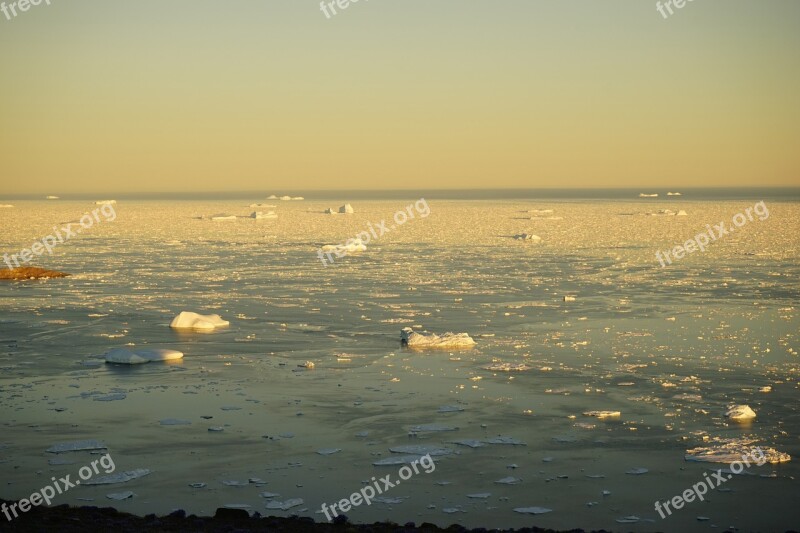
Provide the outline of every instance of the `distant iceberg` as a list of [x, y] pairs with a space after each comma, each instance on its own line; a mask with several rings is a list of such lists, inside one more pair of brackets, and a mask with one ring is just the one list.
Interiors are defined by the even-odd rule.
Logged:
[[0, 204], [0, 208], [13, 208], [14, 206], [15, 205], [9, 204]]
[[353, 214], [354, 210], [350, 203], [346, 204], [345, 204], [338, 209], [340, 210], [338, 210], [340, 214]]
[[237, 217], [235, 215], [231, 215], [222, 213], [214, 215], [210, 217], [212, 221], [225, 221], [236, 220]]
[[99, 201], [96, 201], [95, 204], [96, 205], [112, 204], [116, 204], [118, 202], [115, 200], [103, 200]]
[[466, 333], [446, 333], [441, 336], [433, 333], [421, 333], [415, 332], [409, 327], [401, 329], [401, 343], [411, 348], [426, 349], [465, 347], [475, 346], [476, 342]]
[[732, 420], [741, 422], [744, 421], [749, 421], [755, 419], [757, 415], [748, 405], [734, 405], [729, 407], [725, 415]]
[[679, 192], [669, 192], [668, 191], [667, 196], [680, 196], [683, 194]]
[[229, 326], [229, 321], [222, 320], [218, 314], [206, 315], [202, 315], [192, 312], [184, 311], [177, 315], [170, 324], [170, 328], [178, 329], [211, 330], [220, 327]]
[[46, 199], [51, 200], [59, 199], [59, 197], [57, 196], [50, 195], [45, 197]]
[[251, 213], [250, 218], [257, 219], [274, 219], [279, 216], [273, 211], [269, 211], [265, 213], [260, 211], [255, 212]]
[[522, 234], [514, 235], [513, 239], [520, 240], [524, 240], [528, 241], [537, 242], [541, 241], [541, 237], [531, 234], [524, 233]]
[[644, 193], [640, 193], [639, 196], [641, 198], [646, 198], [657, 197], [660, 196], [656, 193], [650, 194]]

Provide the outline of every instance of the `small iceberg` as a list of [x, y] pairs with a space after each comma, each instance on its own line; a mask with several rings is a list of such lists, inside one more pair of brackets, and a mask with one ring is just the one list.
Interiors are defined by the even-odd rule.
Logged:
[[527, 514], [531, 514], [535, 515], [548, 513], [553, 511], [552, 509], [541, 507], [523, 507], [525, 508], [519, 507], [521, 508], [514, 508], [513, 511], [518, 513]]
[[13, 208], [14, 206], [15, 205], [9, 204], [0, 204], [0, 208]]
[[59, 196], [49, 195], [45, 197], [45, 199], [50, 200], [55, 200], [60, 198]]
[[115, 200], [101, 200], [95, 202], [95, 205], [116, 204], [118, 202]]
[[597, 410], [595, 411], [589, 411], [582, 413], [586, 416], [595, 417], [600, 419], [613, 418], [617, 418], [621, 416], [621, 411], [601, 411]]
[[729, 407], [725, 414], [725, 416], [735, 421], [740, 422], [749, 421], [755, 419], [757, 415], [748, 405], [734, 405]]
[[650, 194], [644, 193], [640, 193], [639, 196], [641, 198], [647, 198], [658, 197], [658, 194], [656, 193]]
[[751, 446], [754, 440], [738, 439], [713, 446], [696, 448], [687, 450], [684, 457], [686, 461], [701, 462], [726, 463], [728, 464], [740, 462], [745, 458], [751, 458], [756, 464], [761, 465], [766, 463], [775, 464], [791, 461], [791, 455], [781, 452], [769, 447]]
[[522, 234], [514, 235], [513, 238], [517, 240], [522, 240], [534, 242], [539, 242], [542, 240], [539, 236], [531, 234], [524, 233]]
[[169, 361], [182, 359], [184, 355], [182, 352], [176, 350], [156, 348], [133, 351], [126, 349], [119, 348], [111, 350], [105, 354], [105, 362], [115, 364], [124, 364], [131, 365], [142, 364], [154, 361]]
[[223, 213], [213, 215], [209, 218], [213, 221], [229, 221], [236, 220], [237, 217], [235, 215], [231, 215]]
[[680, 196], [683, 194], [679, 192], [669, 192], [668, 191], [667, 196]]
[[267, 211], [266, 213], [259, 211], [254, 211], [249, 217], [257, 220], [264, 219], [274, 219], [279, 216], [273, 211]]
[[477, 343], [466, 333], [446, 333], [441, 336], [433, 333], [421, 333], [415, 332], [409, 327], [401, 329], [401, 343], [409, 348], [426, 349], [443, 349], [474, 346]]
[[280, 502], [282, 501], [272, 500], [266, 504], [266, 508], [272, 510], [280, 510], [285, 511], [297, 506], [304, 504], [304, 500], [299, 498], [295, 498]]
[[346, 244], [329, 245], [325, 245], [321, 247], [322, 252], [334, 252], [340, 254], [362, 251], [366, 251], [367, 247], [358, 237], [354, 239], [349, 239]]
[[176, 329], [209, 330], [213, 330], [219, 327], [224, 327], [229, 325], [229, 321], [223, 320], [218, 314], [206, 315], [202, 315], [193, 312], [183, 311], [173, 319], [170, 325], [171, 328]]
[[344, 204], [338, 210], [340, 214], [354, 214], [354, 210], [351, 204]]
[[687, 212], [684, 210], [679, 210], [676, 214], [676, 216], [688, 216]]

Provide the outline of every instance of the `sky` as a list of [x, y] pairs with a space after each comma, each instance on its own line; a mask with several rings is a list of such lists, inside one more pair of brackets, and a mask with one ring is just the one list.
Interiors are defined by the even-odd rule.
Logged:
[[355, 189], [542, 188], [800, 186], [800, 3], [796, 0], [693, 0], [664, 19], [652, 0], [361, 0], [327, 17], [316, 0], [44, 0], [14, 17], [0, 16], [0, 195], [124, 192]]

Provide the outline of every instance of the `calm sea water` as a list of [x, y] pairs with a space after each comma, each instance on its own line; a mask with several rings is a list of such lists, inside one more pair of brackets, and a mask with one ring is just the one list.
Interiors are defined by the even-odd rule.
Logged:
[[[319, 507], [348, 497], [376, 477], [397, 477], [397, 466], [374, 466], [410, 444], [441, 449], [434, 472], [417, 474], [384, 494], [385, 500], [348, 511], [351, 521], [394, 520], [495, 527], [603, 528], [617, 530], [785, 530], [799, 524], [797, 462], [749, 468], [709, 496], [661, 520], [653, 505], [682, 493], [717, 465], [684, 461], [687, 449], [746, 439], [796, 457], [800, 452], [798, 329], [800, 203], [757, 194], [723, 198], [591, 199], [564, 198], [469, 200], [427, 198], [431, 215], [398, 225], [360, 252], [323, 266], [315, 252], [320, 245], [340, 243], [411, 204], [412, 196], [373, 200], [342, 192], [335, 198], [292, 202], [210, 199], [177, 202], [118, 200], [115, 220], [96, 223], [37, 263], [74, 274], [64, 280], [0, 284], [0, 403], [5, 413], [0, 437], [0, 498], [23, 498], [55, 477], [73, 473], [96, 457], [87, 452], [46, 454], [53, 443], [96, 438], [106, 443], [119, 471], [149, 468], [150, 475], [119, 485], [79, 486], [54, 503], [109, 505], [142, 514], [176, 509], [209, 515], [223, 505], [246, 505], [252, 512], [307, 515], [324, 521]], [[95, 207], [91, 201], [22, 201], [0, 213], [3, 252], [15, 252]], [[770, 217], [752, 221], [710, 248], [662, 269], [654, 256], [761, 201], [766, 200]], [[399, 330], [406, 326], [437, 332], [469, 332], [478, 346], [464, 351], [412, 352], [399, 346]], [[175, 348], [187, 354], [181, 363], [122, 367], [103, 364], [102, 353], [121, 346]], [[177, 333], [166, 326], [182, 310], [221, 314], [232, 326], [210, 334]], [[749, 404], [759, 415], [750, 425], [735, 424], [723, 417], [728, 404]], [[253, 203], [275, 203], [278, 219], [258, 221], [246, 218]], [[323, 209], [351, 201], [356, 215], [324, 216]], [[620, 418], [602, 420], [583, 414], [592, 410], [620, 410]], [[304, 500], [287, 511], [266, 509], [269, 501]], [[662, 209], [686, 209], [687, 216], [647, 216]], [[536, 506], [553, 510], [533, 517], [513, 510]], [[541, 236], [540, 244], [512, 239], [521, 232]], [[216, 223], [207, 216], [223, 212], [242, 217]], [[521, 371], [490, 370], [501, 363], [525, 365]], [[129, 490], [136, 496], [113, 502], [106, 495]], [[510, 437], [516, 444], [487, 444], [497, 437]], [[165, 418], [189, 423], [164, 426]], [[528, 211], [553, 210], [543, 218]]]

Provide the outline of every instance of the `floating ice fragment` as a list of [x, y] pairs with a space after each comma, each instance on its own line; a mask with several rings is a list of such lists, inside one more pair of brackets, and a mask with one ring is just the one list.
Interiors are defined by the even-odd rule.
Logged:
[[299, 498], [296, 498], [283, 501], [272, 500], [266, 503], [266, 509], [281, 510], [285, 511], [292, 508], [303, 504], [304, 500]]
[[754, 440], [734, 439], [732, 441], [708, 447], [699, 447], [687, 450], [685, 457], [685, 461], [725, 463], [733, 463], [748, 458], [760, 465], [767, 463], [774, 464], [791, 461], [790, 455], [765, 446], [751, 446]]
[[372, 500], [374, 502], [388, 504], [399, 504], [403, 503], [403, 497], [394, 497], [380, 496]]
[[198, 489], [200, 488], [204, 488], [208, 485], [205, 483], [199, 482], [201, 483], [191, 483], [188, 485], [192, 488]]
[[424, 456], [422, 455], [441, 456], [450, 455], [454, 453], [453, 449], [439, 447], [434, 445], [401, 445], [388, 448], [391, 452], [412, 455], [417, 455]]
[[279, 493], [267, 492], [263, 492], [258, 495], [264, 498], [269, 499], [274, 498], [281, 495]]
[[463, 509], [452, 507], [454, 508], [444, 508], [443, 507], [442, 512], [449, 514], [452, 514], [460, 512], [464, 513], [467, 511], [461, 510]]
[[92, 399], [95, 401], [115, 401], [122, 400], [126, 399], [127, 395], [123, 393], [116, 393], [114, 394], [110, 394], [103, 396], [96, 396]]
[[748, 421], [752, 420], [756, 418], [756, 413], [747, 405], [731, 405], [725, 414], [725, 416], [735, 421]]
[[127, 471], [94, 478], [84, 482], [85, 485], [98, 485], [123, 483], [142, 477], [149, 475], [152, 472], [148, 469], [134, 469], [136, 470]]
[[518, 240], [522, 240], [534, 242], [540, 242], [542, 238], [536, 235], [525, 233], [522, 234], [518, 234], [513, 236], [514, 239]]
[[576, 297], [572, 296], [564, 296], [563, 299], [564, 302], [572, 302], [576, 301]]
[[518, 508], [514, 508], [513, 511], [519, 513], [526, 514], [530, 514], [537, 515], [552, 512], [552, 509], [541, 507], [520, 507]]
[[500, 484], [513, 485], [518, 484], [522, 482], [522, 479], [511, 476], [508, 476], [494, 482], [495, 483]]
[[417, 463], [422, 457], [422, 455], [403, 455], [401, 456], [391, 456], [377, 461], [372, 463], [373, 466], [393, 466], [410, 464], [416, 461]]
[[250, 217], [257, 220], [266, 219], [274, 219], [279, 216], [273, 211], [269, 211], [265, 213], [261, 211], [255, 211], [251, 213]]
[[150, 362], [147, 358], [141, 356], [127, 349], [113, 349], [105, 354], [105, 361], [108, 363], [133, 365], [138, 364], [142, 364]]
[[479, 440], [469, 439], [460, 439], [462, 440], [450, 441], [451, 443], [472, 448], [484, 447], [487, 444]]
[[144, 358], [151, 362], [160, 361], [169, 361], [181, 359], [183, 358], [184, 354], [177, 350], [158, 348], [152, 348], [150, 349], [136, 350], [134, 353], [139, 356]]
[[104, 443], [96, 440], [85, 440], [83, 441], [76, 441], [59, 443], [55, 444], [45, 451], [49, 453], [62, 453], [76, 451], [93, 450], [106, 449], [107, 447]]
[[485, 499], [490, 497], [491, 493], [486, 492], [488, 493], [481, 493], [467, 494], [468, 499], [469, 498], [476, 499]]
[[638, 517], [634, 515], [628, 515], [630, 516], [623, 517], [616, 520], [616, 522], [621, 523], [638, 523], [641, 519]]
[[504, 372], [519, 371], [527, 371], [532, 369], [533, 367], [523, 363], [493, 363], [483, 368], [490, 371]]
[[524, 446], [528, 445], [524, 442], [514, 438], [505, 436], [498, 436], [485, 440], [486, 444], [508, 445], [516, 445]]
[[411, 328], [407, 327], [401, 330], [401, 343], [411, 348], [424, 349], [452, 348], [463, 347], [470, 347], [476, 344], [474, 340], [466, 333], [460, 333], [456, 334], [449, 332], [442, 335], [441, 336], [433, 333], [422, 333], [414, 332]]
[[248, 486], [250, 482], [244, 482], [236, 480], [223, 480], [222, 483], [226, 486], [232, 486], [241, 487]]
[[410, 431], [415, 432], [434, 432], [455, 431], [459, 428], [456, 427], [448, 426], [434, 423], [426, 424], [414, 426], [410, 428]]
[[437, 411], [437, 412], [441, 413], [454, 412], [460, 412], [464, 410], [462, 407], [450, 405], [443, 405], [445, 406], [440, 406]]
[[650, 471], [649, 470], [645, 468], [639, 467], [640, 468], [636, 468], [626, 471], [626, 474], [631, 475], [641, 475], [646, 473]]
[[131, 491], [126, 491], [124, 492], [114, 493], [110, 493], [105, 496], [109, 499], [119, 501], [132, 498], [136, 495]]
[[621, 415], [620, 411], [589, 411], [582, 413], [586, 416], [596, 417], [600, 419], [613, 418], [620, 417]]
[[182, 419], [166, 418], [168, 419], [163, 419], [159, 421], [160, 425], [168, 425], [166, 426], [175, 425], [190, 425], [192, 421]]
[[170, 328], [179, 329], [210, 330], [220, 327], [228, 326], [230, 322], [223, 320], [218, 314], [205, 315], [201, 315], [193, 312], [183, 311], [174, 318], [170, 324]]
[[353, 207], [349, 204], [345, 204], [340, 207], [339, 208], [338, 212], [341, 214], [352, 214], [355, 212], [354, 211]]
[[219, 426], [215, 426], [213, 427], [209, 427], [208, 430], [210, 432], [222, 432], [224, 431], [224, 427]]
[[325, 456], [331, 455], [337, 453], [341, 451], [341, 449], [337, 448], [327, 448], [325, 449], [321, 449], [316, 451], [316, 453]]

